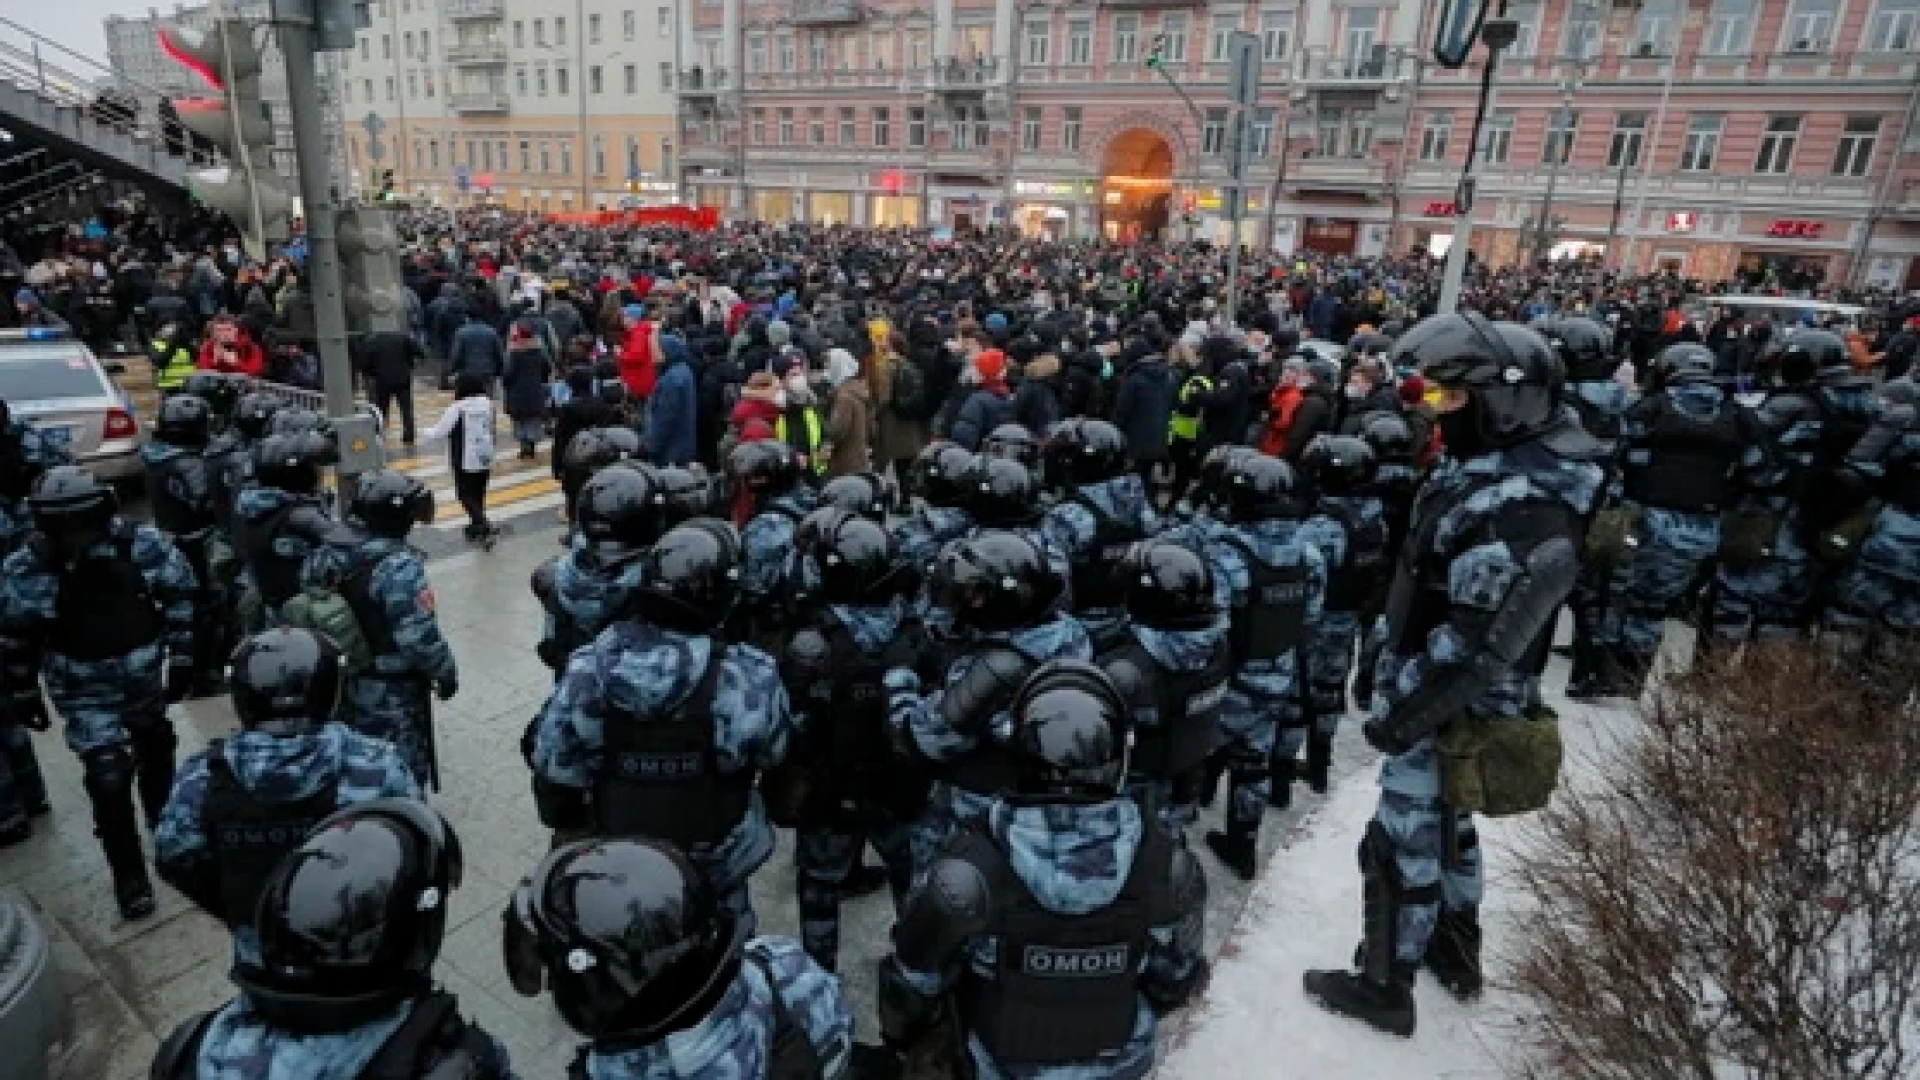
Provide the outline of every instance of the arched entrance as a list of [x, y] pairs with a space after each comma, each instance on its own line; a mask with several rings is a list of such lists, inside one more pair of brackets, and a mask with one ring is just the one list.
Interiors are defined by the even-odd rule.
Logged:
[[1147, 128], [1131, 128], [1110, 140], [1104, 157], [1100, 201], [1102, 234], [1113, 240], [1159, 239], [1170, 219], [1174, 158], [1171, 148], [1162, 136]]

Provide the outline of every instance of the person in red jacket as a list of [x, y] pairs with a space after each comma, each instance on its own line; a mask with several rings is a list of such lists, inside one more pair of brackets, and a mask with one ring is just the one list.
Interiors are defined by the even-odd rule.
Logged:
[[198, 369], [261, 378], [266, 360], [263, 351], [234, 319], [222, 317], [211, 322], [197, 360]]
[[644, 310], [638, 305], [630, 305], [625, 309], [626, 325], [617, 357], [620, 378], [641, 408], [651, 396], [657, 376], [655, 363], [657, 326], [644, 317]]

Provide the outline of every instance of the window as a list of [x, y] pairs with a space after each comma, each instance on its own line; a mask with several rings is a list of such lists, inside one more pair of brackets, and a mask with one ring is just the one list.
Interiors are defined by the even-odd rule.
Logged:
[[659, 62], [658, 69], [661, 90], [670, 92], [673, 88], [673, 67], [670, 61]]
[[560, 173], [565, 174], [573, 174], [573, 169], [571, 158], [573, 143], [569, 140], [560, 142]]
[[475, 140], [469, 139], [466, 143], [466, 162], [470, 168], [477, 164], [476, 145]]
[[1504, 165], [1510, 160], [1515, 117], [1511, 112], [1500, 112], [1489, 118], [1482, 127], [1482, 162], [1492, 165]]
[[1135, 15], [1116, 15], [1113, 20], [1112, 62], [1120, 64], [1131, 64], [1138, 58], [1139, 17]]
[[595, 65], [589, 68], [589, 92], [596, 95], [603, 93], [603, 72], [601, 66]]
[[1717, 114], [1691, 116], [1683, 141], [1680, 163], [1681, 171], [1710, 172], [1713, 168], [1724, 123], [1724, 117]]
[[673, 17], [672, 8], [665, 6], [656, 7], [657, 36], [664, 39], [672, 37]]
[[545, 23], [543, 19], [535, 19], [533, 22], [533, 42], [536, 47], [545, 47], [547, 43], [545, 28]]
[[778, 132], [778, 142], [783, 145], [791, 145], [795, 139], [795, 127], [793, 111], [791, 108], [781, 108], [777, 110]]
[[638, 175], [642, 172], [638, 139], [630, 134], [625, 141], [626, 171], [628, 175]]
[[567, 43], [567, 20], [563, 17], [555, 17], [554, 22], [554, 43], [556, 47], [564, 47]]
[[907, 34], [907, 47], [905, 65], [909, 70], [917, 70], [927, 66], [930, 54], [930, 36], [926, 30], [910, 30]]
[[403, 52], [403, 56], [411, 57], [414, 52], [414, 36], [411, 30], [403, 33], [402, 40]]
[[424, 60], [431, 60], [431, 36], [429, 31], [422, 30], [419, 35], [420, 49], [420, 58]]
[[765, 108], [756, 107], [751, 110], [751, 142], [755, 144], [766, 144], [766, 121]]
[[1091, 63], [1092, 23], [1087, 19], [1069, 19], [1067, 26], [1067, 52], [1066, 63], [1073, 65], [1087, 65]]
[[1024, 24], [1024, 51], [1023, 64], [1044, 67], [1049, 63], [1051, 24], [1046, 21], [1031, 21]]
[[1515, 43], [1504, 55], [1517, 59], [1534, 58], [1538, 53], [1542, 15], [1542, 5], [1540, 0], [1519, 0], [1509, 5], [1508, 16], [1516, 22], [1517, 32]]
[[592, 138], [592, 152], [593, 174], [603, 176], [607, 173], [604, 139], [602, 135], [595, 134]]
[[1271, 9], [1260, 12], [1260, 32], [1262, 44], [1262, 60], [1268, 62], [1285, 61], [1289, 54], [1291, 32], [1294, 19], [1293, 11], [1286, 9]]
[[363, 95], [366, 102], [370, 104], [374, 102], [375, 98], [375, 93], [373, 79], [363, 79]]
[[[854, 146], [856, 139], [855, 108], [850, 106], [844, 106], [839, 108], [838, 123], [838, 141], [841, 146]], [[924, 146], [925, 122], [925, 108], [920, 108], [909, 109], [909, 146]], [[917, 141], [914, 133], [917, 122], [919, 134]]]
[[785, 36], [778, 39], [779, 71], [789, 73], [796, 70], [796, 43], [793, 37]]
[[1854, 116], [1847, 119], [1844, 130], [1837, 147], [1832, 170], [1837, 176], [1860, 177], [1868, 175], [1876, 145], [1881, 119], [1876, 116]]
[[1782, 49], [1791, 52], [1825, 52], [1832, 41], [1839, 0], [1794, 0], [1783, 32]]
[[439, 144], [437, 139], [429, 141], [428, 145], [429, 159], [429, 168], [437, 170], [440, 166]]
[[809, 43], [809, 70], [817, 72], [824, 72], [829, 70], [829, 43], [827, 35], [823, 33], [811, 35]]
[[1870, 21], [1866, 41], [1866, 49], [1878, 52], [1905, 52], [1914, 47], [1916, 22], [1920, 20], [1920, 0], [1881, 0]]
[[[493, 157], [492, 144], [482, 139], [480, 143], [481, 157], [481, 164], [484, 169], [493, 169]], [[474, 146], [470, 141], [469, 146], [469, 155], [471, 160], [471, 152]], [[504, 157], [501, 162], [501, 167], [506, 168], [506, 162]]]
[[396, 99], [396, 79], [389, 75], [385, 80], [385, 99], [390, 102]]
[[670, 138], [662, 136], [660, 147], [660, 171], [662, 175], [670, 175], [674, 172], [673, 157], [673, 145]]
[[1567, 23], [1560, 50], [1561, 57], [1572, 59], [1593, 59], [1599, 56], [1602, 27], [1602, 15], [1598, 0], [1576, 0], [1568, 9]]
[[1670, 55], [1677, 30], [1679, 10], [1676, 0], [1646, 0], [1639, 11], [1635, 24], [1632, 55], [1638, 57], [1660, 57]]
[[1714, 0], [1701, 45], [1701, 52], [1706, 55], [1723, 56], [1735, 56], [1745, 54], [1751, 45], [1755, 11], [1755, 0]]
[[870, 51], [872, 66], [875, 71], [886, 71], [892, 66], [894, 37], [891, 32], [874, 32], [870, 40]]
[[391, 35], [382, 34], [381, 39], [381, 54], [383, 59], [392, 59], [392, 40]]
[[637, 94], [637, 64], [626, 64], [623, 68], [623, 89], [627, 95]]
[[543, 140], [538, 144], [539, 158], [538, 163], [540, 173], [550, 173], [552, 169], [551, 146], [549, 142]]
[[1206, 110], [1202, 131], [1200, 153], [1204, 155], [1216, 155], [1222, 153], [1224, 149], [1227, 114], [1227, 109], [1222, 107], [1211, 107]]
[[1753, 171], [1759, 174], [1784, 174], [1789, 172], [1801, 125], [1801, 116], [1770, 116], [1767, 120], [1760, 143]]
[[809, 127], [809, 144], [815, 146], [824, 146], [826, 142], [826, 127], [824, 109], [818, 108], [809, 109], [808, 123]]
[[1256, 108], [1251, 116], [1249, 136], [1249, 155], [1256, 158], [1265, 158], [1271, 154], [1276, 110], [1271, 108]]
[[1645, 113], [1617, 113], [1609, 143], [1607, 166], [1611, 168], [1633, 168], [1638, 166], [1647, 126], [1647, 117]]
[[1027, 151], [1037, 151], [1040, 146], [1042, 118], [1042, 109], [1038, 107], [1024, 107], [1021, 129], [1021, 149]]
[[1419, 152], [1419, 159], [1423, 162], [1441, 162], [1446, 160], [1453, 121], [1453, 113], [1449, 110], [1436, 110], [1428, 114], [1422, 130]]
[[587, 16], [588, 43], [596, 45], [602, 42], [602, 16], [598, 13]]
[[1565, 164], [1570, 160], [1578, 132], [1579, 114], [1570, 107], [1561, 107], [1549, 115], [1542, 150], [1541, 164]]
[[1167, 13], [1162, 15], [1160, 29], [1162, 37], [1163, 58], [1170, 63], [1184, 63], [1187, 55], [1188, 17], [1183, 13]]
[[1342, 43], [1345, 57], [1355, 61], [1371, 59], [1377, 41], [1382, 20], [1382, 9], [1375, 7], [1351, 7], [1346, 10], [1345, 23]]
[[535, 69], [535, 79], [537, 94], [542, 97], [546, 96], [548, 92], [548, 73], [546, 67], [540, 67]]
[[569, 94], [569, 68], [563, 67], [555, 67], [555, 83], [556, 95], [565, 96]]
[[1061, 150], [1071, 152], [1079, 152], [1080, 140], [1082, 124], [1082, 108], [1077, 106], [1063, 108], [1063, 122], [1061, 130]]
[[626, 41], [634, 41], [637, 31], [637, 16], [634, 10], [629, 9], [622, 12], [622, 38]]
[[1315, 155], [1322, 157], [1339, 157], [1345, 123], [1344, 109], [1332, 106], [1323, 106], [1319, 111], [1316, 129]]
[[872, 112], [873, 138], [872, 142], [875, 147], [887, 147], [890, 143], [890, 133], [889, 128], [890, 110], [886, 107], [873, 107]]
[[749, 39], [748, 48], [748, 72], [756, 74], [767, 71], [767, 41], [762, 37], [754, 37]]
[[512, 25], [513, 44], [516, 49], [525, 47], [525, 24], [521, 21], [515, 20]]
[[416, 73], [409, 72], [406, 76], [407, 88], [407, 94], [410, 99], [418, 98], [418, 83]]
[[1237, 13], [1214, 12], [1210, 17], [1208, 50], [1206, 59], [1210, 62], [1225, 62], [1230, 58], [1229, 51], [1232, 34], [1239, 28], [1239, 17]]
[[413, 144], [413, 167], [417, 172], [425, 168], [425, 161], [424, 144], [422, 140], [416, 139]]
[[364, 61], [370, 60], [370, 39], [362, 37], [359, 42], [359, 47], [360, 59]]
[[1371, 154], [1374, 131], [1375, 115], [1374, 110], [1366, 108], [1350, 109], [1348, 131], [1348, 155], [1355, 158], [1363, 158]]

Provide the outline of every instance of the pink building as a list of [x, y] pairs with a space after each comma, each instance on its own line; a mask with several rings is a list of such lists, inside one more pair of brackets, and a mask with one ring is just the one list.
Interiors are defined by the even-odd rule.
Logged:
[[[1427, 6], [1410, 0], [1241, 0], [1237, 2], [936, 0], [929, 6], [849, 0], [684, 0], [679, 88], [683, 183], [690, 198], [741, 217], [869, 224], [1016, 224], [1025, 231], [1065, 236], [1228, 235], [1227, 153], [1233, 116], [1227, 81], [1231, 34], [1256, 34], [1263, 63], [1260, 103], [1249, 112], [1245, 239], [1295, 249], [1371, 254], [1450, 241], [1456, 188], [1472, 140], [1480, 64], [1452, 72], [1430, 63]], [[1920, 268], [1920, 167], [1901, 147], [1920, 144], [1911, 119], [1920, 96], [1920, 0], [1511, 0], [1520, 42], [1502, 58], [1496, 103], [1480, 134], [1487, 153], [1474, 203], [1476, 251], [1498, 263], [1539, 252], [1603, 254], [1612, 265], [1666, 265], [1714, 279], [1742, 271], [1905, 284]], [[1184, 102], [1144, 62], [1155, 50], [1189, 97]]]

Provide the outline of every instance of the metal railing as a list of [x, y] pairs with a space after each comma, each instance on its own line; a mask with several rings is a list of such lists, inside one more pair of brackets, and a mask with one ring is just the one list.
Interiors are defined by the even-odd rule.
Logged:
[[729, 72], [723, 68], [705, 69], [698, 66], [682, 70], [679, 74], [678, 90], [683, 93], [712, 93], [726, 90], [729, 86]]
[[858, 0], [794, 0], [789, 20], [796, 26], [841, 24], [859, 21], [864, 15], [863, 9]]
[[484, 91], [480, 92], [458, 92], [449, 96], [449, 101], [453, 110], [457, 112], [476, 113], [485, 113], [506, 112], [510, 107], [510, 96], [503, 91]]
[[504, 0], [449, 0], [446, 10], [447, 17], [455, 20], [497, 18], [504, 16]]
[[504, 63], [509, 58], [506, 44], [503, 40], [487, 39], [476, 41], [459, 40], [447, 46], [445, 51], [448, 62], [457, 64], [466, 63]]
[[[159, 100], [177, 96], [137, 81], [12, 20], [0, 16], [0, 79], [49, 103], [77, 108], [102, 126], [157, 145], [168, 144], [157, 107]], [[180, 144], [168, 148], [200, 165], [220, 162], [220, 155], [194, 151], [182, 128], [172, 135]]]

